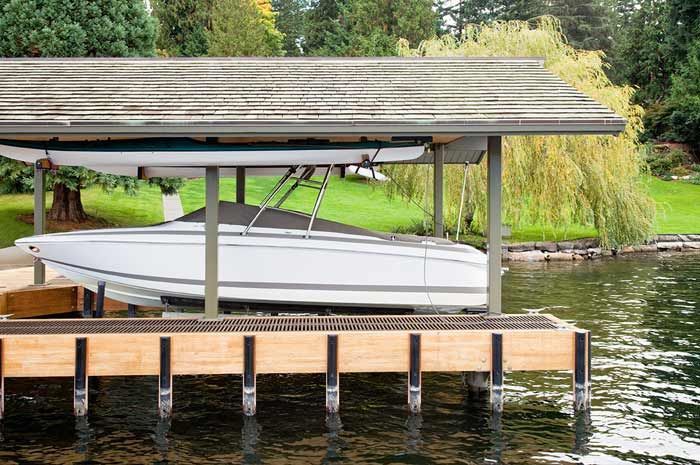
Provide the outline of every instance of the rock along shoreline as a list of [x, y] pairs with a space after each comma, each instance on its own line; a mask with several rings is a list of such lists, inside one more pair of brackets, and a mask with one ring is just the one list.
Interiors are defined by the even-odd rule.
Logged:
[[503, 261], [524, 261], [528, 262], [547, 261], [567, 261], [584, 260], [633, 253], [640, 253], [700, 251], [700, 234], [660, 234], [644, 245], [621, 247], [617, 249], [601, 249], [598, 239], [582, 239], [570, 241], [553, 242], [549, 241], [518, 243], [503, 245]]

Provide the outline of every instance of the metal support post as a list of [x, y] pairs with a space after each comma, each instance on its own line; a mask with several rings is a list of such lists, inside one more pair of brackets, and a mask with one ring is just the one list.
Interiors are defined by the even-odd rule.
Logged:
[[136, 313], [136, 305], [132, 304], [128, 304], [127, 307], [127, 314], [129, 318], [134, 318], [137, 316]]
[[503, 381], [504, 377], [503, 372], [503, 348], [502, 341], [503, 335], [500, 333], [492, 333], [492, 351], [491, 356], [492, 360], [491, 367], [491, 405], [493, 410], [497, 412], [501, 412], [503, 408]]
[[421, 408], [421, 334], [410, 334], [410, 362], [409, 373], [408, 402], [410, 413], [419, 413]]
[[[46, 185], [46, 170], [41, 167], [41, 162], [37, 161], [34, 170], [34, 235], [40, 235], [45, 234], [46, 214], [46, 201], [45, 197]], [[34, 261], [34, 285], [45, 284], [45, 265], [40, 260]]]
[[76, 416], [83, 416], [87, 415], [88, 407], [88, 386], [87, 363], [87, 338], [83, 337], [76, 338], [75, 359], [74, 394], [74, 412]]
[[575, 412], [589, 408], [590, 404], [589, 394], [590, 364], [588, 355], [590, 339], [587, 331], [577, 331], [574, 336], [575, 363], [573, 376], [574, 392], [574, 406]]
[[255, 357], [255, 336], [244, 336], [244, 363], [243, 382], [242, 407], [244, 415], [249, 416], [255, 415], [256, 411], [256, 392]]
[[104, 315], [104, 307], [105, 293], [106, 283], [103, 281], [98, 281], [97, 293], [96, 297], [95, 310], [94, 314], [95, 318], [102, 318]]
[[219, 214], [219, 180], [220, 172], [219, 167], [215, 166], [206, 168], [205, 234], [205, 318], [214, 319], [218, 318], [218, 236]]
[[89, 289], [85, 287], [83, 290], [83, 317], [88, 318], [92, 317], [93, 299], [94, 293]]
[[0, 420], [4, 418], [4, 376], [3, 355], [3, 341], [4, 340], [0, 339]]
[[163, 335], [160, 339], [160, 359], [159, 382], [159, 391], [158, 398], [159, 414], [161, 418], [166, 418], [170, 416], [172, 411], [172, 383], [171, 360], [171, 338]]
[[444, 144], [435, 144], [433, 149], [434, 153], [434, 236], [442, 238], [444, 237], [444, 220], [443, 216], [444, 194]]
[[246, 176], [246, 167], [236, 167], [236, 202], [243, 204], [245, 203], [245, 198]]
[[329, 413], [337, 413], [339, 410], [339, 389], [338, 366], [338, 335], [327, 335], [327, 360], [326, 383], [326, 411]]
[[488, 316], [497, 316], [502, 313], [501, 284], [501, 269], [502, 265], [501, 258], [502, 239], [501, 232], [501, 194], [502, 190], [501, 165], [501, 136], [488, 136], [488, 171], [487, 175], [488, 193], [488, 310]]

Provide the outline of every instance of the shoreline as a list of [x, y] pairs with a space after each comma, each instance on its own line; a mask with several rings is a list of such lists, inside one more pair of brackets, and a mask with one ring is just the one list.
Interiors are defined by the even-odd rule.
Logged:
[[570, 261], [595, 259], [604, 257], [635, 253], [679, 252], [694, 251], [700, 251], [700, 234], [659, 234], [645, 244], [633, 246], [624, 246], [617, 248], [604, 249], [600, 247], [599, 239], [593, 238], [556, 242], [552, 241], [531, 242], [504, 244], [502, 248], [503, 261], [523, 261], [527, 262], [548, 261]]

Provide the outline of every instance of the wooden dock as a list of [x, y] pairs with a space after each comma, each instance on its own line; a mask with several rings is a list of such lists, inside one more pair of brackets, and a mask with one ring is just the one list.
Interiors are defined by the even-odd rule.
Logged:
[[[47, 268], [46, 284], [38, 285], [31, 284], [33, 280], [34, 267], [22, 267], [12, 269], [0, 270], [0, 317], [14, 319], [42, 317], [84, 311], [84, 291], [83, 287], [61, 276], [53, 270]], [[103, 304], [103, 310], [107, 312], [127, 310], [127, 304], [107, 298], [105, 298]], [[93, 300], [90, 306], [94, 309], [97, 303]]]
[[255, 414], [255, 375], [272, 373], [326, 373], [326, 408], [333, 412], [339, 409], [339, 376], [344, 373], [371, 372], [404, 372], [408, 374], [407, 398], [412, 411], [420, 410], [421, 372], [476, 372], [490, 374], [491, 403], [498, 411], [502, 405], [503, 373], [513, 371], [572, 371], [575, 407], [582, 408], [588, 404], [590, 381], [590, 334], [549, 315], [527, 315], [506, 315], [491, 318], [480, 315], [342, 316], [259, 317], [234, 317], [215, 320], [195, 319], [113, 319], [9, 320], [0, 322], [0, 379], [15, 377], [75, 377], [74, 403], [76, 415], [86, 415], [88, 378], [92, 376], [135, 376], [154, 375], [159, 377], [159, 409], [162, 416], [169, 416], [172, 404], [172, 377], [177, 375], [240, 374], [244, 377], [242, 400], [244, 414]]

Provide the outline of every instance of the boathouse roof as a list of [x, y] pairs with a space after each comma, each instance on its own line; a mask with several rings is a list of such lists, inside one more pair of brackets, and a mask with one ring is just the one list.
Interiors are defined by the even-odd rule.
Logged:
[[380, 134], [409, 135], [609, 134], [620, 133], [627, 121], [545, 69], [542, 58], [191, 58], [174, 59], [152, 58], [26, 58], [22, 59], [0, 59], [0, 135], [120, 134], [125, 136], [178, 134], [185, 135], [275, 136], [372, 135]]

